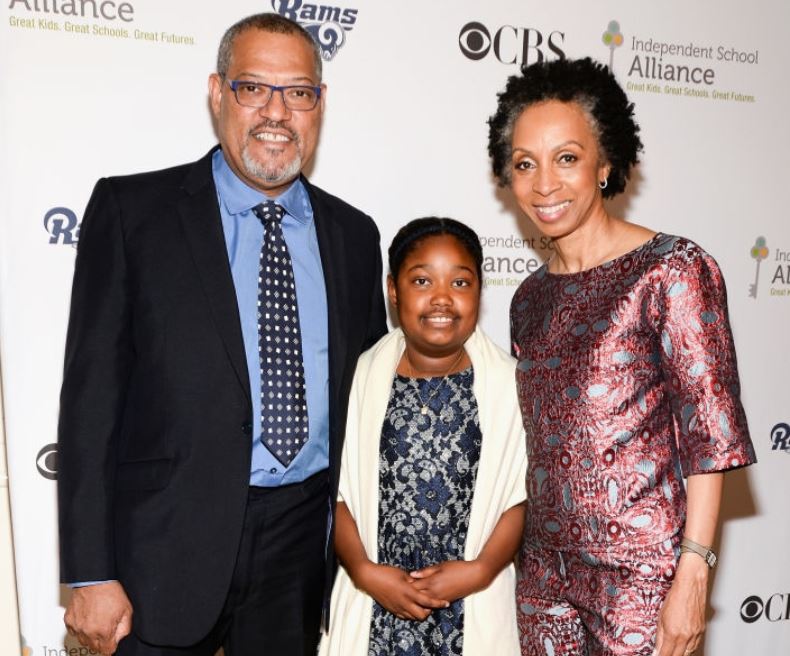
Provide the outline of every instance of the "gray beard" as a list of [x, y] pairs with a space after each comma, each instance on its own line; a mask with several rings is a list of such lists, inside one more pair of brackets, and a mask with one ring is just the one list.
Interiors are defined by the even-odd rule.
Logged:
[[246, 146], [242, 150], [242, 160], [246, 173], [251, 177], [262, 181], [269, 184], [281, 184], [290, 181], [299, 175], [302, 167], [302, 158], [298, 153], [291, 162], [284, 165], [267, 165], [260, 162], [255, 159], [250, 155]]

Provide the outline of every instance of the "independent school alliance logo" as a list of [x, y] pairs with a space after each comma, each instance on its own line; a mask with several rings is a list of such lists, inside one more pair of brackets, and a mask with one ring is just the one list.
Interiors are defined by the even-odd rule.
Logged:
[[771, 446], [772, 451], [779, 451], [784, 453], [790, 455], [790, 425], [781, 421], [773, 427], [770, 434]]
[[536, 271], [549, 256], [554, 247], [551, 240], [544, 236], [537, 238], [511, 234], [506, 236], [480, 235], [479, 240], [486, 255], [482, 261], [483, 287], [518, 287], [523, 281], [525, 277]]
[[753, 282], [749, 286], [749, 297], [756, 299], [759, 291], [760, 272], [762, 262], [766, 260], [773, 261], [774, 267], [773, 272], [768, 275], [771, 275], [769, 292], [770, 296], [785, 297], [790, 298], [790, 251], [774, 248], [773, 259], [765, 237], [761, 236], [756, 239], [750, 251], [750, 256], [755, 262], [755, 274]]
[[624, 41], [624, 37], [620, 30], [619, 22], [615, 20], [611, 20], [602, 36], [602, 41], [610, 50], [609, 69], [613, 71], [614, 51], [622, 45]]
[[749, 287], [749, 296], [756, 299], [757, 297], [760, 268], [761, 262], [768, 257], [769, 253], [766, 243], [766, 239], [763, 236], [756, 238], [755, 243], [750, 252], [751, 258], [755, 260], [755, 275], [754, 282]]
[[346, 34], [352, 30], [357, 20], [358, 9], [344, 8], [331, 5], [320, 5], [305, 3], [301, 0], [271, 0], [271, 6], [279, 14], [300, 24], [314, 39], [318, 45], [323, 59], [327, 61], [332, 60], [340, 48], [345, 44]]
[[[8, 6], [8, 10], [24, 10], [34, 15], [40, 14], [61, 15], [72, 18], [111, 21], [119, 20], [128, 23], [133, 22], [135, 8], [132, 3], [127, 0], [123, 2], [115, 2], [108, 0], [87, 2], [83, 0], [79, 2], [72, 0], [59, 1], [55, 0], [51, 2], [35, 0], [11, 0]], [[39, 25], [39, 29], [53, 29], [51, 25]], [[10, 18], [9, 25], [15, 26], [14, 16]]]
[[79, 237], [80, 225], [76, 213], [70, 209], [65, 207], [55, 207], [46, 212], [43, 223], [45, 229], [50, 236], [49, 241], [50, 244], [59, 244], [70, 245], [76, 248]]
[[625, 91], [649, 93], [670, 96], [683, 96], [725, 101], [755, 103], [757, 98], [753, 95], [739, 92], [731, 88], [732, 80], [736, 83], [748, 83], [751, 78], [742, 66], [759, 66], [759, 50], [743, 49], [741, 45], [698, 42], [687, 38], [676, 39], [672, 36], [635, 35], [631, 34], [626, 39], [617, 20], [610, 20], [602, 36], [602, 42], [609, 50], [609, 68], [614, 73], [614, 50], [621, 48], [632, 53], [625, 77]]
[[195, 45], [195, 36], [176, 33], [167, 30], [134, 28], [135, 16], [135, 7], [130, 1], [102, 0], [11, 0], [7, 8], [15, 13], [9, 16], [8, 22], [9, 26], [18, 30], [33, 30], [51, 34], [62, 33], [100, 38], [119, 39], [154, 44], [162, 44], [190, 46]]

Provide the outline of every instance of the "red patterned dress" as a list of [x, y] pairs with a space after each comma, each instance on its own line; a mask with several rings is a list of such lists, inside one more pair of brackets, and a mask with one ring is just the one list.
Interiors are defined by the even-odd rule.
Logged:
[[713, 258], [687, 239], [659, 233], [640, 247], [616, 259], [583, 272], [557, 275], [542, 267], [521, 284], [511, 304], [511, 327], [514, 351], [518, 359], [517, 382], [528, 443], [528, 510], [517, 595], [523, 654], [651, 654], [653, 647], [657, 614], [674, 575], [687, 501], [682, 476], [730, 469], [756, 462], [739, 394], [739, 382], [722, 275]]

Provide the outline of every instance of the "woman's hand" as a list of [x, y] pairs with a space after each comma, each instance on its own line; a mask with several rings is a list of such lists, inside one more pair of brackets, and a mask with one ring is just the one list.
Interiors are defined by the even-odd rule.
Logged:
[[352, 578], [357, 586], [378, 602], [381, 606], [401, 619], [421, 621], [427, 618], [434, 608], [445, 608], [450, 605], [447, 600], [425, 592], [416, 587], [414, 579], [407, 572], [392, 566], [378, 564], [368, 561], [357, 567]]
[[[693, 653], [698, 647], [705, 628], [705, 617], [709, 569], [705, 560], [695, 553], [682, 553], [679, 559], [673, 583], [659, 613], [656, 642], [654, 656], [683, 656]], [[687, 516], [683, 535], [702, 545], [711, 545], [714, 538], [722, 493], [723, 472], [689, 475], [687, 482]]]
[[446, 561], [411, 573], [416, 588], [432, 597], [453, 601], [467, 596], [488, 586], [493, 578], [492, 574], [484, 564], [476, 560], [470, 561]]
[[656, 645], [654, 656], [683, 656], [693, 653], [699, 646], [705, 627], [705, 615], [709, 568], [705, 561], [696, 554], [685, 553], [679, 560], [674, 580], [661, 609], [658, 622]]

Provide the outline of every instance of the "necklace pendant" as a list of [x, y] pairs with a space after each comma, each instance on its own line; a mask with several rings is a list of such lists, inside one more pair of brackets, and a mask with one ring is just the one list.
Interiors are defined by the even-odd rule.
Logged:
[[426, 415], [428, 411], [428, 407], [427, 405], [423, 405], [420, 412], [421, 412], [421, 415]]

